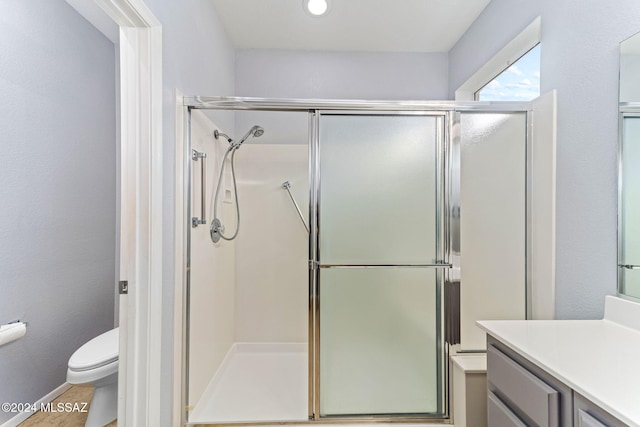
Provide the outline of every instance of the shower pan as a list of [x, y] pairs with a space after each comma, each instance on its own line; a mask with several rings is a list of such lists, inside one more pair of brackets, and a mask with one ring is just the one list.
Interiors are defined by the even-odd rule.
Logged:
[[[214, 209], [226, 186], [233, 187], [234, 197], [225, 196], [222, 215], [236, 213], [239, 220], [237, 195], [256, 198], [255, 207], [247, 212], [278, 210], [269, 221], [258, 224], [255, 219], [242, 219], [243, 234], [227, 245], [208, 243], [208, 256], [193, 250], [194, 241], [204, 241], [202, 233], [188, 224], [185, 285], [184, 376], [183, 400], [186, 424], [251, 424], [384, 421], [431, 422], [446, 423], [450, 419], [448, 353], [460, 340], [459, 282], [460, 278], [460, 130], [471, 136], [480, 121], [488, 126], [478, 134], [498, 136], [505, 123], [517, 130], [515, 143], [526, 147], [526, 106], [512, 105], [511, 110], [486, 104], [467, 107], [455, 103], [277, 100], [185, 97], [190, 119], [199, 109], [306, 113], [308, 124], [308, 145], [292, 147], [250, 143], [246, 165], [233, 170], [234, 153], [247, 138], [262, 136], [262, 129], [254, 125], [238, 144], [218, 130], [214, 139], [210, 128], [198, 129], [203, 138], [191, 136], [192, 145], [197, 140], [222, 161], [219, 168], [208, 175], [216, 189], [212, 196]], [[254, 252], [259, 258], [280, 250], [272, 240], [285, 230], [295, 242], [295, 264], [251, 266], [251, 260], [232, 258], [256, 242], [242, 241], [253, 234], [268, 233], [270, 237]], [[290, 290], [298, 295], [285, 303], [297, 305], [296, 314], [280, 323], [259, 317], [248, 328], [247, 317], [270, 309], [270, 305], [279, 304], [271, 315], [279, 316], [290, 307], [269, 297], [280, 280], [268, 281], [290, 267], [306, 273], [293, 280]], [[309, 181], [292, 187], [290, 166], [270, 164], [285, 157], [294, 159], [297, 183], [302, 181], [302, 161]], [[290, 191], [308, 186], [308, 216], [306, 220], [295, 199], [304, 200]], [[186, 194], [198, 194], [196, 168], [186, 162], [189, 180], [193, 185]], [[269, 181], [258, 190], [256, 174], [261, 167], [268, 171]], [[250, 274], [254, 279], [250, 285], [234, 285], [235, 276]], [[250, 329], [269, 329], [273, 340], [266, 342]], [[201, 266], [214, 262], [214, 277], [201, 273]], [[287, 335], [276, 329], [296, 326], [297, 332]], [[246, 298], [254, 298], [249, 310], [241, 306]], [[241, 267], [228, 267], [230, 258], [243, 263]], [[194, 314], [197, 309], [209, 316], [206, 322]], [[197, 210], [197, 200], [188, 200], [187, 208]], [[230, 156], [231, 174], [225, 174], [225, 163]], [[232, 305], [237, 311], [226, 316], [223, 312]], [[191, 134], [200, 124], [188, 123]], [[211, 228], [218, 227], [216, 211]], [[242, 188], [236, 189], [236, 172]], [[520, 225], [525, 236], [525, 217]], [[229, 147], [219, 147], [227, 139]]]

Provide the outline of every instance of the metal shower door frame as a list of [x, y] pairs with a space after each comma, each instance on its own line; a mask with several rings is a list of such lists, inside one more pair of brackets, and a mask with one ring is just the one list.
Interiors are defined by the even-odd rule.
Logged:
[[[446, 420], [449, 416], [448, 394], [447, 349], [444, 340], [444, 324], [445, 326], [443, 291], [449, 279], [450, 262], [449, 205], [450, 193], [449, 182], [450, 172], [449, 111], [379, 110], [335, 110], [318, 109], [310, 111], [309, 170], [309, 181], [310, 185], [309, 202], [310, 233], [309, 240], [309, 286], [310, 290], [309, 331], [310, 335], [309, 360], [310, 373], [309, 378], [309, 420], [389, 422], [394, 421], [419, 422], [423, 421]], [[439, 262], [433, 264], [413, 265], [392, 264], [386, 265], [324, 265], [320, 259], [320, 211], [321, 207], [320, 192], [321, 185], [320, 158], [320, 124], [322, 117], [335, 115], [352, 116], [428, 116], [436, 118], [437, 172], [436, 188], [438, 205], [436, 209], [436, 258]], [[436, 336], [438, 376], [438, 385], [437, 408], [442, 413], [437, 415], [423, 414], [409, 414], [320, 416], [320, 353], [321, 349], [320, 334], [320, 269], [325, 268], [342, 268], [401, 268], [405, 267], [439, 269], [445, 270], [436, 272], [437, 308], [436, 319], [437, 325]]]
[[617, 247], [617, 295], [622, 298], [638, 302], [640, 298], [626, 294], [625, 291], [625, 279], [624, 270], [635, 270], [640, 269], [640, 266], [627, 264], [625, 256], [624, 244], [625, 238], [624, 192], [624, 142], [625, 134], [624, 130], [625, 119], [640, 119], [640, 104], [636, 103], [620, 103], [619, 110], [618, 135], [617, 166], [618, 171], [617, 182]]

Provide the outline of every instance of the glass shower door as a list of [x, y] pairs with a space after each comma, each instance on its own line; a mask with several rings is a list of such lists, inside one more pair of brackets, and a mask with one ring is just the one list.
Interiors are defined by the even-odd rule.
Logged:
[[323, 114], [319, 118], [316, 180], [318, 232], [316, 246], [318, 347], [316, 351], [319, 375], [316, 379], [316, 404], [320, 417], [390, 415], [442, 416], [444, 412], [443, 383], [444, 358], [441, 328], [441, 290], [446, 246], [443, 232], [444, 192], [444, 115], [379, 115]]

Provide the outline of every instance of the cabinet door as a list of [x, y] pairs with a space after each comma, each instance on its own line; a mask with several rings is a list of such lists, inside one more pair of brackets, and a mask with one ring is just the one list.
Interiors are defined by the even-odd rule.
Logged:
[[606, 423], [605, 425], [592, 416], [587, 412], [579, 408], [576, 420], [577, 418], [577, 427], [606, 427]]
[[581, 395], [574, 392], [574, 413], [575, 427], [628, 427], [627, 425], [616, 418]]

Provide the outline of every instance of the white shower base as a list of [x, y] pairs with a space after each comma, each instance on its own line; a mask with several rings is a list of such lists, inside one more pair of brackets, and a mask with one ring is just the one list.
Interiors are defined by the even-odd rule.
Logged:
[[188, 419], [190, 424], [203, 423], [285, 421], [308, 421], [308, 352], [306, 343], [235, 343], [232, 347]]

